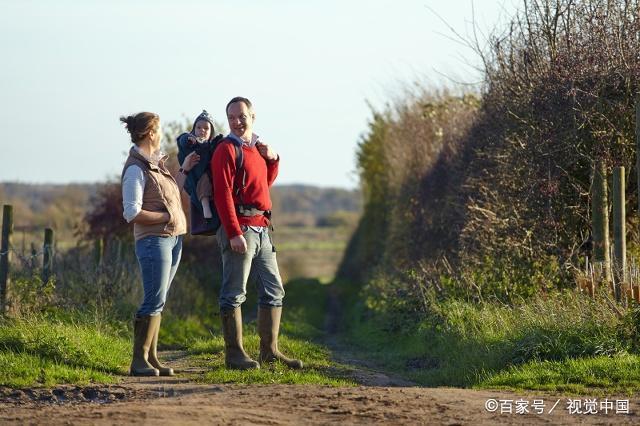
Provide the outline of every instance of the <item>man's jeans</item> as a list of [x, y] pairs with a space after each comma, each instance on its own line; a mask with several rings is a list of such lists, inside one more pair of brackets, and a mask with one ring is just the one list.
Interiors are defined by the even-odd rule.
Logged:
[[239, 307], [246, 299], [246, 286], [250, 276], [256, 280], [260, 307], [281, 306], [285, 294], [277, 263], [276, 256], [267, 227], [249, 227], [243, 226], [243, 234], [247, 242], [247, 253], [241, 254], [233, 251], [230, 246], [229, 240], [222, 226], [217, 231], [217, 240], [222, 254], [223, 270], [222, 286], [219, 299], [220, 309], [229, 309]]
[[148, 236], [135, 242], [135, 250], [141, 270], [144, 292], [144, 299], [137, 313], [138, 316], [149, 315], [156, 315], [161, 313], [165, 304], [167, 294], [180, 262], [183, 236], [166, 237], [154, 236]]

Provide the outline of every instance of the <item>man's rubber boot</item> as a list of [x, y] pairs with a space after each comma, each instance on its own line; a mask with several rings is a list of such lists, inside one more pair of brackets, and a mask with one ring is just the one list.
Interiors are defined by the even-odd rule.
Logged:
[[222, 327], [224, 336], [225, 346], [225, 364], [226, 368], [243, 370], [260, 368], [258, 362], [250, 358], [243, 349], [242, 340], [242, 322], [241, 307], [233, 309], [225, 309], [221, 310]]
[[159, 371], [148, 362], [148, 356], [153, 338], [154, 331], [151, 325], [151, 318], [149, 315], [141, 316], [136, 315], [134, 319], [134, 329], [133, 356], [130, 368], [130, 375], [135, 376], [159, 376]]
[[161, 320], [161, 314], [157, 314], [159, 315], [151, 316], [150, 325], [153, 329], [153, 339], [150, 348], [148, 357], [148, 361], [152, 366], [158, 370], [160, 376], [175, 376], [173, 369], [162, 364], [159, 360], [157, 356], [157, 349], [158, 337], [160, 328]]
[[278, 339], [282, 307], [266, 307], [260, 306], [258, 310], [258, 331], [260, 338], [260, 363], [270, 363], [276, 361], [280, 361], [292, 369], [302, 369], [303, 365], [302, 361], [297, 359], [291, 359], [282, 354], [278, 349]]

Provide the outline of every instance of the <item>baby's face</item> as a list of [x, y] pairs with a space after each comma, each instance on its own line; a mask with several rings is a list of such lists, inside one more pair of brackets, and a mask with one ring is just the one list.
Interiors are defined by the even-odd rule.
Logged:
[[198, 139], [207, 140], [208, 140], [211, 135], [212, 129], [212, 127], [210, 123], [206, 121], [202, 120], [201, 120], [196, 123], [195, 128], [195, 135]]

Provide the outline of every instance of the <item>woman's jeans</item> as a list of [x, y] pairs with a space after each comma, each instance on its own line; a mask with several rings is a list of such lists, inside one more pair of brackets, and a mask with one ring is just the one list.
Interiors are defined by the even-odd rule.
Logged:
[[222, 284], [219, 300], [220, 309], [230, 309], [239, 307], [246, 299], [246, 285], [250, 278], [255, 278], [258, 290], [259, 305], [266, 307], [281, 306], [285, 294], [277, 263], [275, 251], [267, 227], [251, 227], [243, 226], [243, 234], [247, 243], [247, 252], [243, 254], [235, 252], [231, 249], [229, 240], [224, 229], [221, 225], [216, 234], [218, 243], [222, 254], [223, 271]]
[[135, 251], [141, 270], [144, 293], [144, 299], [137, 312], [137, 316], [155, 315], [160, 314], [164, 307], [169, 288], [177, 270], [181, 256], [183, 235], [171, 237], [149, 236], [136, 241], [135, 246]]

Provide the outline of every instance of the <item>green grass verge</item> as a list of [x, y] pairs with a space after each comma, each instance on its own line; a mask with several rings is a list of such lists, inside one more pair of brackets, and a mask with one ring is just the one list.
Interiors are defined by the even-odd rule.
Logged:
[[28, 319], [0, 319], [0, 385], [12, 387], [49, 386], [62, 383], [75, 384], [85, 384], [93, 382], [109, 383], [118, 382], [117, 376], [126, 373], [126, 366], [130, 360], [131, 350], [129, 339], [122, 337], [118, 331], [102, 325], [72, 322], [55, 318], [41, 316]]
[[432, 310], [425, 320], [415, 321], [416, 312], [407, 309], [389, 308], [389, 304], [369, 296], [366, 289], [358, 292], [351, 286], [343, 284], [343, 297], [347, 310], [344, 324], [348, 325], [345, 335], [349, 342], [357, 345], [363, 356], [373, 357], [380, 365], [423, 385], [546, 390], [580, 392], [640, 392], [640, 369], [637, 365], [636, 346], [639, 313], [633, 309], [622, 319], [603, 301], [594, 301], [571, 292], [532, 299], [514, 306], [495, 303], [477, 304], [453, 300], [432, 303]]
[[[0, 319], [0, 386], [15, 387], [52, 386], [60, 384], [115, 383], [126, 373], [131, 357], [131, 335], [130, 324], [121, 321], [100, 319], [80, 312], [54, 311], [46, 315], [42, 314], [29, 317]], [[234, 371], [224, 368], [224, 347], [219, 325], [213, 316], [178, 318], [170, 314], [164, 315], [159, 341], [162, 347], [187, 349], [193, 364], [205, 367], [206, 373], [185, 376], [196, 381], [206, 383], [286, 383], [346, 386], [355, 384], [347, 379], [349, 369], [331, 361], [328, 349], [320, 344], [326, 310], [327, 286], [316, 280], [298, 280], [286, 285], [287, 296], [281, 327], [280, 345], [281, 351], [304, 360], [305, 370], [294, 371], [278, 364], [255, 371]], [[259, 343], [254, 320], [244, 326], [245, 348], [252, 356], [258, 358]], [[249, 314], [250, 306], [255, 306], [255, 295], [251, 295], [244, 314]], [[99, 318], [112, 318], [103, 312]]]
[[640, 388], [640, 357], [633, 355], [622, 355], [611, 357], [595, 357], [568, 359], [561, 361], [535, 361], [519, 366], [515, 366], [489, 376], [478, 384], [477, 388], [508, 389], [529, 389], [594, 395], [627, 394], [637, 393]]
[[[207, 369], [206, 374], [195, 377], [197, 381], [205, 383], [282, 384], [314, 384], [336, 386], [347, 386], [356, 384], [347, 378], [349, 369], [330, 360], [330, 351], [319, 343], [323, 335], [323, 325], [326, 311], [327, 295], [327, 286], [316, 280], [294, 280], [285, 287], [286, 295], [278, 347], [286, 354], [303, 360], [305, 367], [302, 371], [291, 370], [278, 363], [259, 370], [247, 371], [239, 371], [229, 370], [224, 367], [224, 341], [218, 330], [212, 337], [193, 340], [188, 346], [188, 350], [196, 362]], [[256, 360], [259, 352], [259, 339], [255, 326], [255, 320], [244, 325], [244, 347], [248, 354]], [[244, 306], [253, 305], [251, 299]]]

